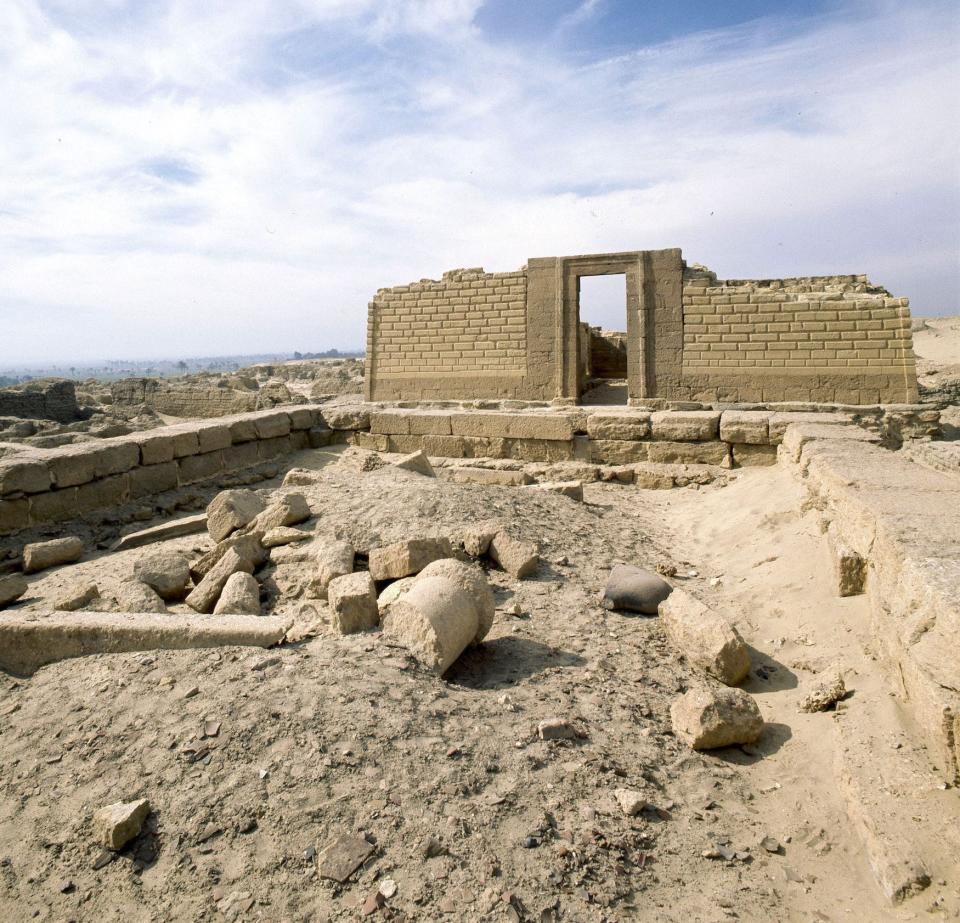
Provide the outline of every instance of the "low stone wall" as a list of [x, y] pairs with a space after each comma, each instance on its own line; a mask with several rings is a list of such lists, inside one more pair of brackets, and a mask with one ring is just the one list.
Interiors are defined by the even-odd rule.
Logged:
[[0, 389], [0, 415], [25, 419], [51, 420], [62, 423], [69, 423], [83, 418], [82, 410], [78, 407], [73, 380], [40, 380], [9, 388]]
[[949, 473], [928, 469], [911, 461], [908, 453], [888, 451], [862, 441], [855, 432], [800, 426], [790, 428], [779, 453], [800, 477], [840, 541], [866, 561], [866, 589], [871, 605], [872, 632], [880, 656], [899, 694], [899, 701], [923, 733], [931, 763], [950, 784], [960, 781], [960, 609], [957, 597], [960, 573], [960, 479]]
[[70, 520], [179, 487], [207, 480], [223, 473], [247, 468], [300, 449], [327, 443], [331, 436], [318, 407], [296, 407], [281, 411], [271, 410], [220, 418], [215, 421], [178, 424], [114, 438], [76, 444], [50, 450], [30, 449], [0, 459], [0, 534], [9, 534], [29, 527]]

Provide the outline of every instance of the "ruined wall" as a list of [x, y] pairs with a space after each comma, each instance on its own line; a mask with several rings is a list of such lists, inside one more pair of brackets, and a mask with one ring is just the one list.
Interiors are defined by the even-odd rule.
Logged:
[[840, 276], [751, 281], [717, 281], [715, 274], [701, 268], [685, 268], [683, 292], [683, 346], [681, 396], [698, 400], [741, 401], [768, 401], [801, 400], [858, 404], [909, 402], [918, 400], [907, 298], [893, 298], [887, 290], [870, 284], [865, 276]]
[[485, 397], [526, 397], [527, 338], [526, 327], [526, 275], [524, 271], [489, 274], [478, 268], [453, 270], [444, 274], [441, 281], [428, 280], [378, 291], [369, 307], [366, 379], [366, 396], [374, 400]]
[[76, 399], [74, 381], [54, 379], [52, 380], [38, 380], [11, 388], [0, 389], [0, 416], [7, 416], [25, 419], [44, 419], [64, 423], [72, 422], [83, 418]]

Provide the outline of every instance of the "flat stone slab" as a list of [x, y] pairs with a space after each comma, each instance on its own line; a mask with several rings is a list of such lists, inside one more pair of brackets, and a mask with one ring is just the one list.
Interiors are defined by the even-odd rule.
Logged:
[[177, 519], [163, 524], [134, 532], [122, 537], [111, 546], [110, 551], [121, 551], [142, 546], [172, 538], [203, 532], [207, 530], [207, 513], [203, 513]]
[[42, 666], [65, 659], [93, 654], [120, 653], [160, 649], [178, 650], [228, 646], [269, 647], [282, 641], [291, 624], [290, 620], [270, 616], [224, 615], [217, 616], [146, 613], [55, 612], [10, 612], [0, 616], [0, 669], [20, 675], [30, 675]]
[[318, 871], [320, 877], [343, 883], [367, 860], [374, 850], [374, 846], [365, 839], [358, 836], [347, 835], [336, 839], [327, 846], [319, 858]]

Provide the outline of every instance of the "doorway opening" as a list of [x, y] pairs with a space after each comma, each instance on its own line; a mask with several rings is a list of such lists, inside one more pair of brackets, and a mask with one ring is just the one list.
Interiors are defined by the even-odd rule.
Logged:
[[626, 274], [613, 274], [578, 277], [578, 320], [579, 400], [585, 404], [627, 404], [627, 307]]

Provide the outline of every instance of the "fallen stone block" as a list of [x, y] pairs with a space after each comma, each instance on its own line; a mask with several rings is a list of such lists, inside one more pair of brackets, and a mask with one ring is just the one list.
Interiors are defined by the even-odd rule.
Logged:
[[71, 536], [43, 542], [31, 543], [24, 546], [23, 553], [23, 567], [24, 573], [33, 573], [56, 566], [76, 562], [81, 558], [84, 550], [83, 543], [78, 537]]
[[201, 532], [207, 530], [207, 513], [203, 513], [184, 517], [156, 526], [136, 531], [122, 537], [111, 546], [111, 551], [121, 551], [143, 546], [168, 539]]
[[0, 607], [6, 606], [23, 596], [27, 591], [29, 586], [26, 580], [18, 574], [0, 577]]
[[394, 463], [394, 467], [398, 469], [408, 471], [428, 477], [436, 477], [436, 473], [427, 456], [422, 450], [418, 450], [407, 455]]
[[229, 577], [235, 573], [243, 571], [249, 574], [253, 572], [254, 567], [250, 560], [242, 557], [235, 548], [229, 548], [186, 598], [187, 605], [199, 612], [208, 613], [212, 611]]
[[100, 809], [93, 815], [93, 829], [95, 838], [100, 845], [114, 851], [122, 849], [127, 843], [139, 835], [143, 824], [151, 809], [147, 798], [125, 803], [118, 802]]
[[576, 481], [568, 481], [564, 482], [541, 482], [530, 486], [531, 488], [547, 492], [558, 494], [579, 502], [583, 502], [583, 483]]
[[241, 571], [231, 575], [226, 582], [214, 609], [215, 615], [234, 614], [260, 615], [260, 589], [257, 580], [250, 574]]
[[270, 549], [284, 545], [302, 542], [313, 537], [311, 533], [289, 527], [280, 526], [269, 530], [265, 533], [261, 542], [264, 548]]
[[208, 531], [213, 540], [218, 542], [226, 538], [233, 532], [245, 526], [257, 517], [265, 508], [265, 504], [261, 497], [252, 491], [244, 489], [234, 489], [220, 492], [208, 506], [206, 510]]
[[465, 552], [472, 557], [480, 557], [487, 554], [492, 540], [499, 530], [498, 526], [488, 527], [481, 525], [475, 526], [468, 526], [461, 530], [456, 537], [457, 543], [462, 546]]
[[838, 596], [847, 597], [864, 594], [867, 571], [866, 562], [861, 555], [850, 547], [841, 537], [835, 525], [831, 524], [828, 533], [828, 540], [830, 547], [834, 579]]
[[327, 540], [321, 542], [315, 552], [314, 557], [316, 564], [316, 576], [313, 582], [314, 589], [321, 598], [326, 598], [330, 582], [339, 577], [351, 574], [354, 566], [355, 550], [348, 542]]
[[483, 639], [492, 624], [495, 610], [493, 596], [485, 577], [478, 567], [450, 559], [437, 561], [422, 570], [408, 588], [386, 607], [383, 626], [384, 634], [404, 646], [419, 663], [439, 676], [446, 672], [467, 646]]
[[320, 480], [320, 476], [318, 472], [312, 470], [301, 468], [292, 468], [285, 475], [282, 483], [282, 487], [309, 486], [317, 484]]
[[99, 589], [96, 583], [89, 582], [78, 586], [71, 587], [61, 592], [54, 601], [53, 608], [58, 611], [75, 611], [83, 608], [99, 596]]
[[369, 554], [369, 569], [374, 581], [396, 579], [416, 574], [433, 561], [452, 556], [452, 548], [448, 539], [440, 537], [413, 539], [394, 543], [371, 550]]
[[738, 744], [756, 743], [763, 731], [764, 723], [755, 700], [748, 694], [740, 689], [730, 688], [719, 689], [697, 688], [689, 691], [675, 700], [671, 706], [671, 718], [675, 736], [696, 750], [708, 750]]
[[244, 531], [251, 532], [267, 532], [275, 528], [292, 526], [303, 522], [311, 518], [313, 514], [304, 496], [299, 493], [289, 493], [274, 501], [264, 510], [251, 521]]
[[684, 590], [676, 588], [659, 604], [660, 619], [669, 638], [690, 662], [729, 686], [737, 685], [749, 674], [751, 663], [748, 648], [737, 630], [728, 621]]
[[166, 550], [160, 550], [150, 554], [135, 564], [134, 573], [138, 580], [152, 588], [163, 600], [181, 599], [186, 594], [190, 581], [190, 564], [182, 553]]
[[631, 611], [649, 615], [656, 615], [660, 604], [671, 594], [672, 587], [654, 573], [633, 565], [619, 564], [612, 569], [603, 593], [602, 604], [606, 609]]
[[526, 472], [509, 470], [478, 468], [465, 466], [459, 467], [443, 468], [442, 479], [461, 484], [476, 484], [490, 486], [523, 486], [532, 483], [532, 478]]
[[518, 579], [522, 579], [534, 573], [538, 567], [540, 560], [537, 546], [532, 543], [520, 541], [503, 532], [498, 532], [490, 542], [489, 555], [502, 569]]
[[379, 613], [375, 586], [372, 576], [367, 572], [357, 572], [334, 578], [327, 587], [327, 595], [331, 616], [331, 625], [336, 633], [344, 635], [376, 628], [379, 623]]
[[165, 603], [153, 588], [134, 578], [121, 581], [117, 588], [116, 595], [117, 601], [121, 608], [127, 611], [136, 612], [164, 613], [168, 611]]
[[223, 616], [184, 615], [180, 614], [83, 612], [79, 613], [18, 612], [6, 614], [0, 621], [0, 669], [27, 676], [43, 665], [78, 656], [164, 649], [180, 650], [234, 645], [267, 647], [281, 642], [291, 622], [278, 617], [237, 615]]
[[221, 559], [228, 550], [233, 549], [242, 558], [249, 561], [254, 571], [265, 563], [271, 556], [271, 552], [262, 545], [262, 533], [240, 534], [235, 534], [217, 544], [214, 548], [204, 554], [190, 566], [190, 575], [197, 585]]

